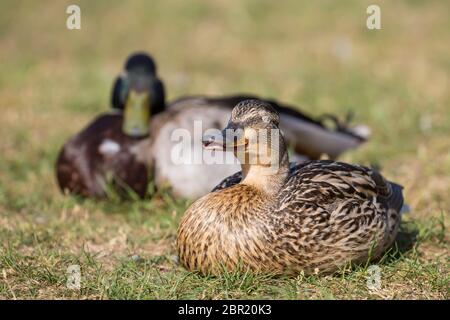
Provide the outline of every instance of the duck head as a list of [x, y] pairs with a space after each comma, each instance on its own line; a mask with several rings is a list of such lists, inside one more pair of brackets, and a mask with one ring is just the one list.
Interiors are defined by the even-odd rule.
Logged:
[[125, 134], [134, 137], [139, 137], [146, 136], [149, 131], [149, 123], [150, 115], [163, 111], [164, 107], [164, 89], [162, 83], [157, 77], [156, 70], [156, 66], [152, 58], [148, 55], [144, 53], [136, 53], [129, 56], [125, 64], [123, 73], [117, 78], [112, 95], [112, 108], [120, 110], [123, 114], [123, 125], [122, 129]]
[[245, 100], [237, 104], [232, 111], [230, 119], [226, 128], [216, 134], [204, 136], [202, 142], [205, 149], [212, 150], [233, 151], [237, 159], [240, 161], [243, 175], [243, 182], [255, 184], [264, 187], [266, 177], [281, 177], [288, 171], [289, 163], [285, 141], [279, 127], [280, 118], [278, 112], [268, 103], [255, 99], [250, 100]]

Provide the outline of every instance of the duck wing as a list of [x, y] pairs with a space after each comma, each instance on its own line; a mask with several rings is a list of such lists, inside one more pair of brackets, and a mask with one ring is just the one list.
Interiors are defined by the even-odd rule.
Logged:
[[229, 187], [233, 186], [240, 183], [242, 179], [242, 172], [240, 171], [226, 178], [219, 183], [211, 192], [213, 192], [228, 188]]
[[96, 175], [101, 157], [98, 150], [104, 135], [108, 133], [110, 128], [112, 132], [121, 126], [121, 115], [102, 114], [96, 118], [82, 130], [77, 134], [68, 140], [63, 146], [58, 156], [56, 164], [56, 175], [59, 186], [62, 192], [68, 192], [80, 195], [86, 197], [103, 197], [105, 192], [101, 175]]
[[339, 202], [342, 199], [350, 199], [371, 200], [375, 199], [384, 205], [395, 210], [400, 211], [403, 204], [402, 190], [401, 186], [384, 179], [380, 173], [373, 169], [358, 165], [354, 165], [330, 160], [321, 160], [317, 161], [310, 161], [292, 166], [291, 164], [290, 174], [283, 189], [279, 192], [281, 197], [280, 201], [285, 202], [291, 199], [310, 199], [323, 204]]
[[274, 216], [281, 231], [300, 235], [296, 241], [298, 246], [304, 246], [311, 242], [322, 248], [316, 250], [338, 261], [362, 261], [369, 256], [373, 258], [378, 256], [394, 241], [400, 221], [400, 212], [403, 202], [402, 187], [387, 181], [377, 172], [366, 167], [331, 161], [312, 161], [294, 167], [278, 197], [278, 206], [275, 210]]

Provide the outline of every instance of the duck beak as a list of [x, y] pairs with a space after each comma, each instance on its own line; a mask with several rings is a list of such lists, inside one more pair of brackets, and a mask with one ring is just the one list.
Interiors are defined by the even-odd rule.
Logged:
[[150, 95], [148, 91], [144, 91], [140, 92], [134, 90], [130, 90], [126, 103], [124, 113], [123, 128], [123, 132], [128, 135], [134, 137], [139, 137], [146, 136], [149, 132], [150, 108]]
[[246, 145], [246, 140], [244, 137], [244, 133], [242, 129], [237, 129], [229, 125], [223, 130], [214, 134], [204, 135], [202, 139], [203, 147], [207, 150], [220, 150], [225, 151], [230, 150], [230, 151], [235, 149], [238, 147]]
[[203, 135], [202, 142], [204, 149], [209, 150], [225, 150], [226, 148], [226, 142], [224, 138], [223, 131], [220, 132], [216, 134]]

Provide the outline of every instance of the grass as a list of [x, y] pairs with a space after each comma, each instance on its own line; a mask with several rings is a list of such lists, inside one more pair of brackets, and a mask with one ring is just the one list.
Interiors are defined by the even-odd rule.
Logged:
[[[378, 1], [382, 11], [382, 30], [370, 31], [365, 28], [367, 1], [274, 2], [270, 1], [129, 1], [78, 1], [82, 12], [82, 30], [70, 31], [65, 28], [65, 7], [73, 2], [5, 0], [0, 5], [0, 138], [0, 299], [217, 299], [225, 298], [304, 299], [449, 299], [450, 138], [450, 56], [448, 2], [441, 1]], [[53, 168], [57, 152], [64, 141], [84, 126], [94, 115], [107, 109], [110, 87], [126, 56], [133, 50], [147, 50], [155, 56], [170, 99], [186, 94], [222, 94], [245, 91], [295, 104], [312, 114], [354, 112], [355, 121], [369, 125], [373, 131], [371, 141], [362, 148], [345, 155], [342, 160], [366, 164], [377, 163], [387, 178], [402, 183], [411, 212], [405, 217], [396, 246], [377, 263], [381, 269], [381, 289], [372, 291], [366, 287], [368, 265], [350, 266], [331, 276], [276, 277], [238, 272], [211, 278], [189, 273], [177, 264], [174, 243], [177, 224], [190, 201], [172, 198], [167, 191], [160, 191], [143, 201], [126, 202], [81, 200], [60, 195], [55, 182]], [[80, 264], [82, 276], [81, 290], [71, 290], [66, 287], [67, 267]]]

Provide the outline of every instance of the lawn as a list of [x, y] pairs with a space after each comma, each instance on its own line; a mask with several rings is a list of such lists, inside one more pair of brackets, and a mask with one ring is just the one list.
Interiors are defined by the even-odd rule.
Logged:
[[[81, 0], [76, 2], [81, 8], [81, 30], [67, 30], [65, 9], [72, 1], [23, 1], [1, 0], [0, 10], [0, 298], [5, 299], [299, 299], [449, 299], [450, 131], [450, 1], [376, 1], [382, 12], [382, 30], [366, 29], [366, 7], [374, 1], [258, 1], [95, 1]], [[108, 109], [110, 88], [126, 56], [134, 50], [146, 50], [154, 56], [170, 99], [189, 94], [219, 95], [238, 92], [247, 92], [291, 103], [315, 116], [323, 113], [354, 114], [354, 122], [367, 124], [372, 130], [372, 139], [361, 148], [344, 155], [342, 160], [365, 164], [378, 164], [386, 177], [403, 185], [410, 212], [404, 216], [397, 244], [377, 263], [381, 271], [381, 288], [372, 291], [366, 284], [369, 264], [348, 267], [334, 275], [285, 277], [232, 273], [213, 278], [190, 273], [177, 264], [174, 242], [178, 222], [191, 200], [173, 198], [167, 190], [152, 192], [146, 200], [132, 202], [83, 200], [60, 195], [54, 176], [54, 165], [58, 150], [66, 139], [86, 125], [95, 115]], [[67, 289], [68, 267], [79, 264], [81, 271], [81, 289]]]

